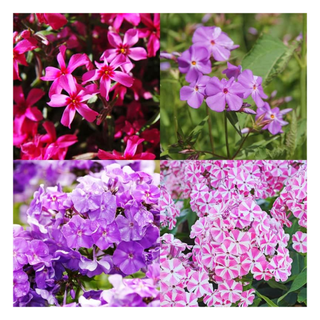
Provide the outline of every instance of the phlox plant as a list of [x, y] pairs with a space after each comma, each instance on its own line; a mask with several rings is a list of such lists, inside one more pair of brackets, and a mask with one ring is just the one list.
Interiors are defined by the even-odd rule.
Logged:
[[156, 13], [116, 14], [13, 14], [13, 101], [13, 139], [15, 159], [34, 160], [92, 159], [97, 158], [105, 160], [126, 159], [155, 159], [159, 154], [159, 59], [160, 15]]
[[[161, 93], [161, 124], [165, 132], [161, 139], [163, 149], [162, 158], [167, 159], [252, 159], [305, 159], [306, 113], [306, 15], [278, 15], [277, 19], [269, 18], [264, 19], [258, 15], [205, 15], [202, 19], [200, 14], [162, 15], [161, 59], [161, 85], [163, 89]], [[291, 73], [301, 69], [297, 80], [293, 79]], [[298, 20], [297, 31], [288, 28]], [[284, 35], [282, 40], [274, 36], [275, 33]], [[252, 24], [260, 29], [253, 29]], [[296, 146], [305, 145], [302, 149]]]
[[[14, 178], [17, 179], [24, 174], [24, 181], [49, 177], [53, 179], [39, 186], [21, 217], [22, 222], [13, 225], [13, 307], [40, 307], [51, 306], [74, 307], [156, 307], [160, 305], [159, 281], [160, 277], [159, 256], [160, 249], [159, 234], [160, 216], [158, 201], [160, 195], [158, 174], [154, 174], [154, 164], [130, 161], [126, 165], [108, 160], [104, 161], [55, 161], [48, 164], [47, 161], [33, 162], [22, 161], [15, 164]], [[16, 185], [15, 200], [22, 201], [27, 195], [26, 191]], [[78, 182], [71, 183], [76, 177]]]
[[161, 307], [192, 307], [205, 306], [209, 307], [288, 306], [307, 306], [306, 286], [307, 258], [307, 161], [271, 161], [194, 160], [176, 161], [161, 161], [161, 193], [160, 200], [161, 242], [160, 262], [161, 274]]

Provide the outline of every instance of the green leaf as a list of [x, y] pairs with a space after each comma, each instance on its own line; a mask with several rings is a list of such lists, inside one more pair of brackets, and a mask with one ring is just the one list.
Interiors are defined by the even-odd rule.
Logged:
[[297, 119], [295, 111], [293, 109], [291, 117], [292, 115], [290, 130], [286, 137], [286, 146], [288, 150], [289, 159], [292, 159], [296, 148], [297, 140], [297, 134], [298, 128], [297, 123]]
[[242, 137], [241, 130], [240, 132], [239, 124], [237, 127], [237, 125], [239, 122], [237, 115], [235, 112], [227, 112], [226, 114], [228, 119], [239, 135]]
[[252, 70], [253, 74], [257, 76], [261, 76], [263, 79], [263, 86], [267, 86], [273, 79], [285, 69], [295, 50], [298, 46], [298, 42], [296, 41], [289, 47], [285, 46], [281, 40], [270, 35], [266, 34], [262, 34], [252, 48], [244, 58], [241, 65], [242, 65], [243, 70], [248, 69]]
[[206, 124], [209, 117], [207, 115], [190, 133], [188, 136], [187, 141], [192, 145], [196, 142], [205, 124]]
[[254, 292], [258, 295], [257, 296], [264, 300], [270, 307], [278, 307], [278, 305], [276, 304], [267, 297], [263, 295], [261, 295], [258, 291]]
[[295, 291], [299, 289], [306, 284], [307, 281], [306, 274], [307, 271], [305, 270], [297, 276], [294, 280], [289, 291], [278, 299], [278, 303], [283, 299], [291, 292]]
[[297, 301], [300, 303], [305, 303], [307, 306], [307, 290], [308, 289], [304, 288], [298, 293]]
[[268, 284], [271, 288], [276, 288], [287, 291], [288, 289], [284, 284], [277, 282], [273, 279], [271, 279], [267, 282]]

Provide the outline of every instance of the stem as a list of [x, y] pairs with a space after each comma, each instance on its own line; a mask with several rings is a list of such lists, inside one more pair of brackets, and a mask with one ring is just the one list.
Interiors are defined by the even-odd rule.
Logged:
[[226, 157], [219, 155], [218, 155], [214, 153], [209, 151], [203, 150], [199, 151], [201, 150], [196, 150], [196, 152], [198, 152], [207, 153], [212, 155], [218, 158], [224, 159], [228, 159]]
[[209, 132], [210, 142], [212, 150], [213, 154], [215, 150], [214, 149], [214, 142], [212, 134], [212, 124], [209, 111], [209, 107], [207, 106], [206, 105], [206, 110], [208, 118], [208, 124]]
[[230, 153], [228, 141], [228, 137], [227, 124], [227, 115], [226, 111], [227, 113], [226, 109], [224, 112], [225, 124], [225, 137], [226, 141], [227, 155], [228, 160], [230, 157]]
[[233, 156], [232, 159], [233, 159], [237, 156], [244, 144], [244, 143], [246, 140], [250, 133], [249, 131], [247, 134], [243, 139], [240, 146], [236, 152]]
[[302, 30], [303, 35], [303, 39], [301, 53], [301, 60], [302, 64], [301, 69], [300, 81], [301, 101], [301, 114], [302, 118], [306, 119], [307, 115], [307, 97], [306, 93], [307, 79], [307, 72], [306, 65], [307, 67], [306, 51], [307, 49], [306, 44], [307, 38], [306, 40], [307, 34], [307, 15], [305, 12], [303, 15], [303, 32]]

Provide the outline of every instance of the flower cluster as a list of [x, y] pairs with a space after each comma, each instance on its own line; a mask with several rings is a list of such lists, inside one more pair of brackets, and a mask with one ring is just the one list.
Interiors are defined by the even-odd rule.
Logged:
[[[68, 305], [67, 300], [82, 305], [90, 304], [86, 300], [100, 296], [101, 291], [93, 293], [85, 287], [84, 283], [101, 274], [120, 275], [111, 279], [114, 289], [101, 293], [101, 305], [111, 306], [120, 305], [131, 305], [148, 306], [156, 306], [158, 297], [157, 289], [158, 277], [157, 271], [159, 260], [159, 230], [160, 216], [158, 208], [158, 201], [160, 193], [158, 186], [154, 184], [152, 176], [142, 171], [134, 171], [128, 166], [122, 167], [115, 163], [106, 166], [97, 177], [89, 175], [78, 178], [79, 184], [69, 193], [62, 191], [60, 185], [46, 188], [41, 185], [27, 211], [27, 230], [19, 225], [14, 225], [13, 255], [14, 287], [14, 306], [25, 306]], [[138, 272], [143, 272], [147, 275], [145, 280], [120, 280], [124, 277]], [[78, 299], [82, 291], [83, 297]]]
[[[199, 108], [204, 100], [210, 109], [217, 112], [229, 111], [242, 112], [252, 114], [256, 114], [256, 121], [260, 129], [264, 130], [268, 129], [270, 133], [274, 135], [282, 132], [282, 126], [289, 124], [283, 120], [283, 115], [291, 111], [291, 109], [280, 110], [279, 108], [275, 108], [271, 109], [269, 103], [264, 101], [268, 96], [264, 93], [262, 85], [263, 77], [255, 76], [250, 69], [242, 70], [241, 65], [237, 66], [227, 62], [227, 68], [221, 72], [228, 77], [220, 79], [216, 76], [212, 77], [208, 76], [212, 71], [212, 65], [211, 60], [220, 61], [224, 61], [229, 60], [231, 52], [240, 46], [235, 44], [230, 37], [218, 27], [214, 26], [199, 26], [195, 31], [192, 38], [193, 44], [177, 58], [169, 54], [162, 54], [162, 57], [177, 60], [180, 73], [186, 74], [185, 79], [189, 84], [181, 88], [180, 93], [180, 99], [187, 102], [190, 107], [195, 108]], [[250, 95], [257, 106], [257, 112], [249, 108], [250, 105], [245, 101]]]
[[[14, 89], [14, 144], [16, 148], [16, 158], [27, 159], [66, 159], [68, 147], [80, 142], [85, 142], [86, 147], [80, 146], [73, 146], [72, 155], [77, 155], [86, 152], [92, 152], [91, 158], [100, 155], [99, 151], [107, 153], [104, 149], [112, 150], [114, 148], [112, 140], [116, 140], [118, 144], [111, 159], [155, 159], [159, 145], [159, 132], [158, 119], [159, 107], [155, 97], [159, 94], [157, 52], [159, 48], [160, 27], [159, 14], [67, 14], [48, 14], [14, 15], [13, 57]], [[126, 145], [129, 150], [122, 155]], [[62, 126], [54, 126], [59, 120]], [[48, 134], [43, 134], [42, 126]], [[57, 139], [56, 128], [60, 134]], [[69, 132], [63, 136], [60, 132]], [[103, 137], [107, 135], [109, 142]]]
[[[162, 225], [172, 229], [179, 214], [171, 209], [166, 201], [162, 201], [169, 193], [171, 207], [182, 199], [190, 199], [190, 208], [198, 216], [190, 231], [190, 238], [195, 240], [193, 245], [188, 245], [175, 238], [172, 234], [164, 234], [161, 238], [161, 289], [163, 293], [161, 306], [198, 306], [199, 298], [208, 306], [247, 306], [253, 303], [255, 290], [251, 285], [252, 279], [268, 281], [273, 278], [277, 281], [286, 281], [290, 275], [292, 261], [288, 250], [290, 235], [285, 233], [284, 227], [286, 214], [279, 213], [280, 207], [284, 212], [292, 210], [293, 205], [288, 204], [289, 198], [298, 205], [304, 202], [306, 195], [306, 163], [301, 161], [162, 161], [162, 182], [166, 187], [165, 192], [161, 192], [160, 208]], [[292, 238], [294, 248], [300, 252], [306, 252], [306, 242], [300, 230]], [[270, 213], [262, 210], [263, 198], [276, 198]], [[303, 221], [306, 221], [306, 210], [301, 215], [300, 225], [305, 226]], [[176, 204], [175, 210], [179, 210]]]

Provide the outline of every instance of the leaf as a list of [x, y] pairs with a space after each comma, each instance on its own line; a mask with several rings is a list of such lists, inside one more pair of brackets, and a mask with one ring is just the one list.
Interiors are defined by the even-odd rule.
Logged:
[[227, 112], [226, 114], [228, 119], [239, 135], [242, 137], [241, 131], [240, 130], [239, 126], [240, 125], [236, 126], [239, 122], [237, 115], [235, 112]]
[[188, 136], [187, 141], [192, 145], [196, 142], [205, 124], [206, 124], [209, 117], [207, 115], [190, 133]]
[[290, 160], [293, 156], [296, 148], [297, 140], [297, 131], [298, 131], [296, 114], [294, 110], [292, 112], [292, 118], [290, 126], [290, 130], [287, 135], [286, 138], [286, 146], [288, 150], [288, 154]]
[[294, 280], [289, 291], [278, 299], [278, 303], [283, 299], [291, 292], [295, 291], [299, 289], [306, 284], [307, 281], [306, 274], [307, 271], [305, 270], [297, 276]]
[[277, 282], [273, 279], [271, 279], [267, 282], [268, 284], [271, 288], [276, 288], [287, 291], [288, 289], [284, 284]]
[[254, 292], [262, 299], [271, 307], [278, 307], [278, 305], [276, 304], [267, 297], [263, 295], [261, 295], [258, 291]]
[[297, 301], [300, 303], [305, 303], [307, 306], [307, 290], [308, 289], [304, 288], [298, 293]]
[[298, 42], [296, 41], [289, 47], [285, 46], [281, 40], [270, 35], [266, 34], [262, 34], [252, 48], [244, 58], [241, 65], [242, 65], [243, 70], [248, 69], [252, 70], [254, 75], [259, 76], [263, 78], [263, 86], [267, 86], [273, 79], [285, 69], [295, 50], [298, 46]]

